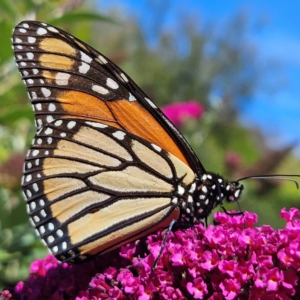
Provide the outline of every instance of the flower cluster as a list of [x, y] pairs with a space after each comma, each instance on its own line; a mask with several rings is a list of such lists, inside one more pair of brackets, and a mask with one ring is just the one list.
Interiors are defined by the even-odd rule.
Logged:
[[13, 290], [5, 291], [5, 299], [74, 299], [78, 300], [99, 299], [212, 299], [300, 299], [300, 291], [298, 283], [300, 264], [300, 229], [299, 210], [295, 209], [288, 210], [283, 209], [280, 216], [286, 220], [285, 229], [275, 230], [269, 226], [254, 227], [258, 217], [254, 214], [245, 212], [242, 216], [230, 216], [224, 213], [216, 213], [215, 218], [219, 225], [206, 228], [199, 224], [185, 230], [179, 230], [170, 233], [162, 254], [155, 269], [152, 270], [153, 263], [159, 252], [166, 232], [162, 231], [148, 237], [145, 241], [150, 251], [145, 254], [145, 246], [142, 241], [125, 245], [119, 250], [96, 258], [92, 261], [81, 265], [69, 265], [65, 263], [58, 263], [54, 257], [50, 255], [43, 260], [37, 260], [30, 267], [31, 274], [25, 282], [18, 283]]

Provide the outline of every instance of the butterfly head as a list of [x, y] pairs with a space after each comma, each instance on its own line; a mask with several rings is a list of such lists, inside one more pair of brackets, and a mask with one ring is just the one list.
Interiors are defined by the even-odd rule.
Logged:
[[196, 209], [196, 217], [198, 220], [202, 218], [206, 218], [216, 206], [223, 204], [223, 198], [228, 202], [233, 202], [238, 200], [240, 196], [244, 186], [237, 181], [229, 182], [225, 180], [219, 175], [211, 172], [206, 172], [208, 173], [202, 175], [202, 177], [198, 180], [197, 187], [194, 194], [194, 201]]

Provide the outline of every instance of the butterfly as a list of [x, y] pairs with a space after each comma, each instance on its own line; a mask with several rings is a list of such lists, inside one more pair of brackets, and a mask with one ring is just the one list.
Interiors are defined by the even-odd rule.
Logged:
[[15, 27], [12, 39], [15, 59], [28, 93], [35, 116], [37, 131], [24, 163], [22, 187], [30, 220], [42, 240], [58, 260], [77, 263], [85, 261], [99, 254], [105, 253], [160, 229], [168, 227], [173, 220], [188, 227], [207, 218], [213, 208], [222, 204], [223, 199], [230, 202], [235, 201], [239, 198], [243, 187], [238, 181], [229, 182], [212, 172], [207, 172], [183, 136], [161, 111], [134, 82], [129, 76], [106, 57], [88, 45], [62, 30], [41, 22], [31, 21], [23, 21]]

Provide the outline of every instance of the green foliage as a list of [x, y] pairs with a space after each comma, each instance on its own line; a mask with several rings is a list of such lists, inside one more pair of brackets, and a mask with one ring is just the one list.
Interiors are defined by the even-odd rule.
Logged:
[[[205, 114], [199, 121], [188, 120], [181, 129], [206, 168], [235, 179], [241, 178], [247, 169], [256, 164], [264, 152], [269, 151], [264, 143], [264, 136], [240, 125], [237, 107], [243, 101], [251, 97], [269, 69], [265, 66], [258, 65], [254, 51], [246, 45], [245, 29], [247, 24], [243, 18], [236, 17], [218, 34], [211, 25], [196, 30], [197, 25], [183, 22], [179, 24], [181, 30], [156, 32], [155, 46], [149, 47], [135, 20], [121, 22], [118, 13], [107, 16], [96, 13], [94, 7], [83, 5], [69, 7], [65, 1], [16, 1], [0, 0], [0, 20], [1, 36], [0, 59], [0, 213], [0, 287], [25, 278], [29, 264], [35, 258], [43, 256], [46, 252], [29, 224], [24, 202], [21, 195], [19, 183], [22, 165], [16, 157], [25, 153], [30, 144], [35, 131], [33, 124], [33, 114], [23, 85], [14, 63], [12, 56], [10, 37], [13, 27], [20, 21], [27, 18], [32, 18], [61, 27], [98, 49], [123, 68], [159, 106], [174, 102], [195, 99], [205, 107]], [[281, 207], [299, 206], [297, 202], [298, 192], [291, 183], [264, 189], [264, 194], [256, 183], [248, 180], [241, 206], [245, 209], [258, 213], [260, 222], [279, 227], [279, 212]], [[272, 170], [262, 168], [261, 172], [293, 173], [300, 168], [300, 161], [288, 154], [281, 164], [277, 163]], [[230, 152], [237, 152], [241, 159], [239, 169], [234, 170], [226, 164], [226, 155]], [[3, 167], [10, 159], [13, 167]], [[231, 204], [227, 209], [239, 209]]]

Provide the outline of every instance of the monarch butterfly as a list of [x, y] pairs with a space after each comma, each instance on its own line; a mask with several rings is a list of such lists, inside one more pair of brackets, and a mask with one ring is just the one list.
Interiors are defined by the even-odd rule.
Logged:
[[23, 21], [15, 27], [12, 39], [15, 59], [32, 103], [37, 130], [24, 164], [24, 175], [22, 181], [22, 186], [30, 219], [38, 234], [58, 260], [62, 261], [81, 262], [135, 240], [161, 228], [165, 228], [174, 220], [189, 226], [207, 217], [211, 211], [225, 199], [230, 202], [238, 200], [243, 187], [239, 182], [229, 182], [211, 172], [207, 172], [183, 136], [128, 75], [107, 58], [88, 45], [60, 29], [35, 21]]

